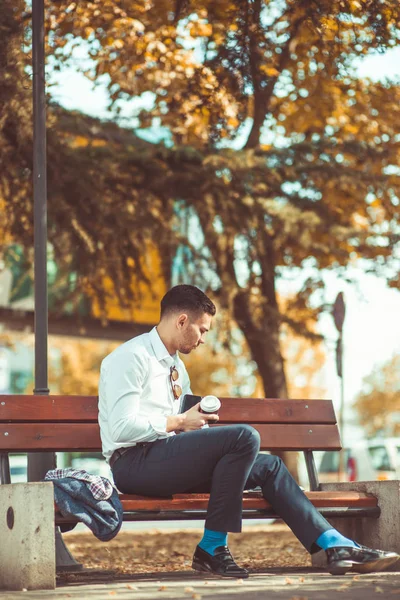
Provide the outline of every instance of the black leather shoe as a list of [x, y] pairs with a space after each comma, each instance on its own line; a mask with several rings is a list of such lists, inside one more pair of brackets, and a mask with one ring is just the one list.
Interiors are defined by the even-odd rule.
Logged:
[[213, 557], [198, 546], [197, 546], [193, 557], [192, 568], [198, 571], [209, 572], [222, 577], [246, 578], [250, 575], [247, 570], [238, 566], [235, 562], [227, 546], [221, 546], [215, 549]]
[[327, 558], [327, 567], [330, 574], [335, 575], [342, 575], [349, 571], [354, 571], [360, 573], [367, 573], [384, 570], [388, 567], [397, 562], [400, 557], [396, 552], [387, 552], [370, 548], [363, 546], [359, 547], [334, 547], [326, 550]]

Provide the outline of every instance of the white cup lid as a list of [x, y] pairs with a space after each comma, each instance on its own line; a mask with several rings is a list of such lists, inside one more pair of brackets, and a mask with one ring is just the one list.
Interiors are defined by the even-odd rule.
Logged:
[[207, 395], [202, 398], [201, 403], [201, 408], [210, 412], [216, 411], [217, 410], [221, 407], [221, 403], [219, 399], [215, 396], [211, 395]]

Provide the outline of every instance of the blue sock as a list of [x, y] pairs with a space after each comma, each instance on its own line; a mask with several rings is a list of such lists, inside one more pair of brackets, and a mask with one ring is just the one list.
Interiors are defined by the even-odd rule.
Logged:
[[208, 553], [213, 556], [216, 548], [227, 545], [227, 540], [228, 534], [225, 532], [221, 532], [210, 530], [205, 528], [203, 537], [198, 546]]
[[316, 541], [317, 545], [324, 550], [334, 547], [360, 547], [355, 542], [347, 538], [341, 534], [335, 529], [331, 528], [320, 535]]

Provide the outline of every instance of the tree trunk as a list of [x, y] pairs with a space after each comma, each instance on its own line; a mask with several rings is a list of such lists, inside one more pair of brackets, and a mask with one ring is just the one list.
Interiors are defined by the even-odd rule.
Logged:
[[[263, 323], [255, 324], [252, 311], [250, 294], [246, 291], [238, 291], [234, 301], [234, 317], [245, 337], [251, 352], [252, 358], [256, 362], [260, 376], [263, 382], [265, 397], [287, 399], [288, 396], [283, 358], [280, 350], [279, 325], [276, 311], [266, 307]], [[275, 453], [280, 456], [293, 476], [298, 482], [298, 454], [294, 452]]]

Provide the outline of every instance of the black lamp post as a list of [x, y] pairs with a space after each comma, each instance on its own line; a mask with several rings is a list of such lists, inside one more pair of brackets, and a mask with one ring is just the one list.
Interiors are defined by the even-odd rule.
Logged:
[[[44, 14], [44, 0], [32, 0], [32, 57], [33, 79], [33, 185], [34, 207], [34, 288], [35, 308], [34, 315], [35, 349], [35, 380], [34, 395], [48, 395], [48, 306], [47, 283], [47, 184], [46, 161], [46, 108], [45, 85]], [[28, 457], [28, 481], [40, 481], [48, 470], [55, 467], [55, 453], [30, 453]]]

